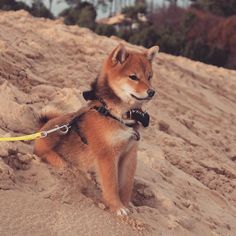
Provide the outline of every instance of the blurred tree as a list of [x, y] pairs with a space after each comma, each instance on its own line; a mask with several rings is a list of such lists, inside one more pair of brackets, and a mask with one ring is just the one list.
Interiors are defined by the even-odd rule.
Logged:
[[38, 17], [43, 17], [52, 19], [54, 18], [53, 15], [47, 7], [43, 4], [42, 0], [33, 0], [32, 6], [30, 10], [30, 12], [33, 16]]
[[85, 2], [80, 4], [80, 13], [78, 19], [76, 23], [81, 26], [83, 27], [87, 27], [91, 29], [95, 29], [95, 27], [96, 11], [93, 5]]
[[7, 10], [18, 10], [23, 9], [27, 11], [31, 14], [36, 17], [43, 17], [52, 19], [54, 18], [52, 14], [45, 6], [42, 2], [41, 0], [33, 0], [32, 7], [30, 7], [23, 2], [19, 2], [14, 0], [0, 0], [0, 9]]
[[154, 10], [154, 0], [150, 0], [150, 4], [149, 5], [151, 14]]
[[160, 36], [153, 26], [148, 26], [136, 30], [131, 33], [133, 34], [130, 34], [129, 41], [130, 42], [134, 44], [141, 45], [142, 45], [148, 48], [156, 44], [160, 38]]
[[189, 0], [192, 2], [191, 6], [200, 10], [202, 10], [210, 12], [213, 14], [227, 17], [230, 16], [235, 15], [236, 13], [236, 0], [226, 0], [228, 1], [222, 0]]
[[18, 10], [23, 9], [25, 10], [30, 11], [30, 7], [23, 2], [18, 2], [14, 0], [0, 0], [0, 9], [5, 10]]
[[196, 60], [202, 61], [203, 62], [212, 64], [218, 66], [223, 66], [227, 63], [228, 53], [229, 53], [227, 49], [216, 45], [210, 45], [205, 42], [201, 39], [197, 38], [197, 39], [186, 42], [186, 45], [182, 53], [183, 56]]
[[67, 5], [73, 5], [71, 6], [75, 5], [74, 6], [78, 4], [80, 4], [81, 0], [64, 0], [69, 4]]
[[49, 0], [49, 9], [51, 12], [52, 8], [52, 4], [53, 0]]
[[81, 2], [76, 5], [77, 6], [71, 7], [69, 8], [60, 13], [60, 16], [63, 16], [65, 24], [72, 25], [78, 24], [78, 25], [83, 27], [87, 27], [94, 30], [96, 26], [95, 20], [96, 18], [96, 11], [94, 6], [93, 5], [93, 4], [86, 2]]
[[112, 8], [113, 0], [109, 0], [110, 5], [109, 12], [109, 16], [112, 16]]
[[146, 14], [147, 10], [147, 5], [143, 3], [138, 3], [140, 4], [137, 4], [133, 6], [129, 6], [125, 7], [122, 9], [122, 13], [126, 15], [128, 17], [134, 20], [138, 21], [138, 13], [141, 13]]
[[98, 24], [95, 30], [96, 33], [102, 35], [110, 36], [115, 35], [117, 34], [116, 29], [112, 26], [104, 24]]
[[96, 7], [100, 5], [101, 6], [102, 6], [104, 11], [106, 12], [107, 11], [109, 12], [109, 16], [112, 16], [113, 10], [113, 0], [98, 0], [97, 3]]
[[123, 39], [129, 42], [130, 41], [130, 37], [133, 33], [130, 29], [126, 28], [121, 28], [117, 33], [117, 35], [118, 37]]
[[170, 2], [171, 5], [173, 5], [177, 6], [177, 0], [165, 0], [169, 2]]

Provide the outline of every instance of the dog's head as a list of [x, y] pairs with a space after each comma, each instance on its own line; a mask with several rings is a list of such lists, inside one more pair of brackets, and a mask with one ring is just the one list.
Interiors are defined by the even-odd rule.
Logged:
[[149, 49], [142, 53], [138, 52], [131, 51], [126, 49], [123, 44], [119, 44], [112, 52], [106, 61], [104, 65], [103, 71], [105, 70], [107, 76], [107, 80], [108, 84], [113, 91], [122, 101], [131, 105], [136, 104], [140, 104], [153, 98], [155, 91], [152, 86], [151, 83], [153, 75], [152, 66], [152, 62], [159, 50], [159, 46], [155, 46]]

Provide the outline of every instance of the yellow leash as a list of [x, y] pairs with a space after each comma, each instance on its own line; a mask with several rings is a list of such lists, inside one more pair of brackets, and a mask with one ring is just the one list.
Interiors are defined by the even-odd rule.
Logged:
[[54, 132], [59, 130], [61, 134], [66, 134], [69, 130], [71, 127], [68, 125], [63, 125], [61, 126], [57, 126], [54, 128], [47, 131], [43, 131], [28, 135], [21, 136], [15, 137], [0, 137], [0, 142], [4, 142], [19, 141], [25, 141], [34, 140], [38, 138], [43, 138], [47, 137], [47, 135]]
[[22, 141], [33, 140], [39, 138], [43, 137], [42, 136], [42, 132], [38, 132], [38, 133], [28, 135], [16, 137], [0, 137], [0, 141], [2, 142], [17, 141]]

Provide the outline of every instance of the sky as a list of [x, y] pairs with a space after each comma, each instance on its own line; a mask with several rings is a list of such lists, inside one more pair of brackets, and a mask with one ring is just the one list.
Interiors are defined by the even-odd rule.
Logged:
[[[56, 16], [63, 10], [68, 7], [67, 3], [63, 0], [53, 0], [52, 11], [52, 13]], [[97, 12], [97, 18], [101, 18], [109, 16], [108, 15], [108, 13], [105, 13], [100, 7]], [[160, 7], [163, 3], [167, 4], [167, 1], [165, 0], [153, 0], [154, 4], [157, 6], [159, 5]], [[180, 6], [187, 6], [188, 0], [178, 0]], [[26, 3], [30, 5], [32, 2], [32, 0], [18, 0]], [[49, 5], [49, 0], [43, 0], [44, 3], [47, 8]], [[132, 0], [129, 2], [133, 2], [136, 0]], [[150, 0], [147, 0], [147, 2], [150, 2]]]

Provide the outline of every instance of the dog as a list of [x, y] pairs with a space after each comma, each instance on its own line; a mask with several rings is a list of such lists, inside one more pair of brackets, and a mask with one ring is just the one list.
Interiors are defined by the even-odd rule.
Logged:
[[62, 168], [72, 164], [85, 172], [94, 167], [100, 179], [103, 196], [105, 202], [111, 210], [122, 216], [129, 213], [128, 206], [131, 196], [133, 185], [137, 159], [137, 151], [138, 141], [140, 137], [139, 132], [141, 124], [148, 127], [149, 119], [149, 115], [141, 110], [142, 104], [152, 99], [155, 93], [155, 91], [151, 85], [153, 75], [152, 66], [152, 62], [159, 50], [159, 46], [155, 46], [142, 52], [138, 52], [127, 49], [123, 44], [119, 44], [111, 53], [105, 61], [97, 78], [91, 85], [91, 90], [84, 92], [84, 98], [89, 101], [88, 105], [76, 112], [64, 115], [60, 115], [51, 113], [45, 115], [44, 120], [45, 124], [42, 126], [41, 131], [49, 130], [57, 125], [68, 124], [69, 130], [67, 134], [59, 134], [55, 132], [42, 139], [35, 140], [34, 153], [39, 156], [42, 160], [56, 167]]

